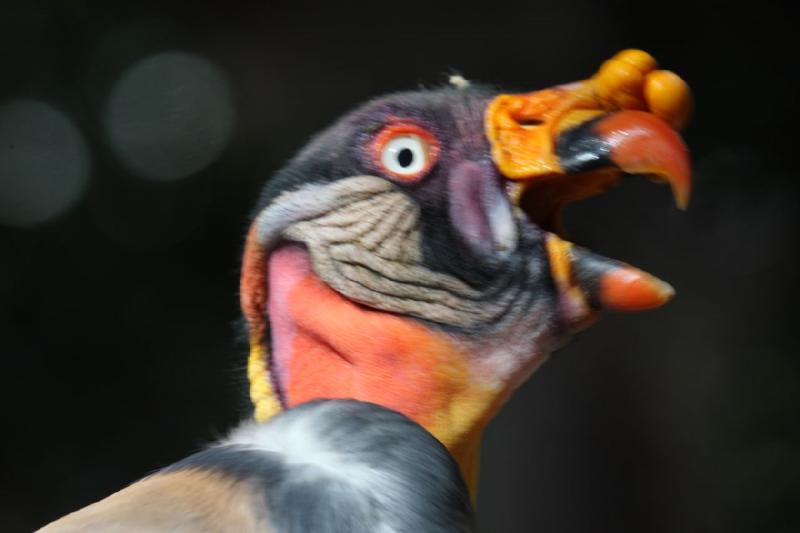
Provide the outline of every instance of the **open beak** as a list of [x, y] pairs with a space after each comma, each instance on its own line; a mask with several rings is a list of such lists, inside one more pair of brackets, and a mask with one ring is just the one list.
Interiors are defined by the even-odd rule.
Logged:
[[[643, 51], [626, 50], [604, 63], [595, 75], [587, 80], [531, 93], [498, 95], [486, 109], [486, 129], [495, 165], [508, 180], [507, 189], [513, 202], [525, 211], [533, 222], [548, 231], [548, 250], [554, 277], [568, 308], [639, 310], [659, 307], [675, 293], [669, 285], [642, 271], [578, 248], [557, 236], [561, 232], [560, 213], [565, 204], [593, 196], [615, 185], [627, 174], [641, 174], [670, 185], [678, 207], [684, 209], [688, 204], [691, 186], [691, 175], [688, 151], [677, 131], [687, 122], [692, 106], [691, 95], [686, 83], [672, 72], [657, 69], [655, 60]], [[587, 316], [585, 310], [575, 310], [575, 316]]]

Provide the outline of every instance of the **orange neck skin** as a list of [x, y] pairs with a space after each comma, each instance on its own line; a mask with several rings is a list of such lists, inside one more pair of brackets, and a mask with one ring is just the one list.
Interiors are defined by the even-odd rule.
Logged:
[[322, 282], [311, 270], [307, 252], [300, 246], [286, 246], [272, 252], [269, 262], [269, 312], [272, 335], [272, 367], [278, 386], [278, 392], [287, 408], [317, 398], [351, 398], [375, 403], [402, 412], [433, 433], [455, 456], [473, 493], [477, 477], [480, 438], [483, 428], [508, 395], [508, 386], [492, 386], [481, 380], [471, 368], [469, 352], [455, 338], [428, 328], [417, 321], [361, 306], [345, 298]]

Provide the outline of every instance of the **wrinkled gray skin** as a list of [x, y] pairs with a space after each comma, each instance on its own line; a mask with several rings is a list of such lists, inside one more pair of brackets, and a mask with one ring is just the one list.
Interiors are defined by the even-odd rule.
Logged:
[[[486, 351], [485, 359], [492, 360], [490, 381], [519, 381], [554, 349], [561, 345], [571, 333], [563, 318], [556, 289], [550, 273], [544, 233], [505, 197], [503, 180], [494, 166], [484, 131], [484, 110], [495, 92], [483, 87], [450, 88], [395, 94], [368, 103], [349, 114], [315, 138], [267, 184], [258, 204], [255, 221], [261, 242], [269, 251], [286, 242], [300, 243], [309, 250], [314, 271], [327, 284], [351, 300], [373, 308], [411, 317], [469, 343], [471, 352]], [[432, 133], [442, 144], [438, 161], [423, 179], [412, 184], [393, 179], [377, 165], [371, 142], [382, 128], [398, 120], [418, 124]]]

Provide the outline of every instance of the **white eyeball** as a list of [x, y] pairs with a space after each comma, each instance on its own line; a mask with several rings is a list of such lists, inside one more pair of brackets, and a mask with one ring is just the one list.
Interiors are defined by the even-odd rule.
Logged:
[[402, 176], [415, 176], [428, 167], [430, 155], [430, 147], [427, 141], [418, 135], [410, 134], [400, 134], [388, 140], [383, 146], [381, 152], [381, 163], [390, 173]]

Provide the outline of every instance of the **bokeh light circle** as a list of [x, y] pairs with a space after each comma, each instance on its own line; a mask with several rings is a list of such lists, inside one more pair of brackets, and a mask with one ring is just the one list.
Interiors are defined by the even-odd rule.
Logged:
[[66, 115], [45, 103], [34, 100], [20, 99], [0, 104], [0, 224], [17, 227], [27, 227], [39, 225], [66, 213], [80, 199], [88, 181], [91, 166], [88, 148], [79, 130]]
[[104, 119], [112, 149], [129, 170], [136, 175], [154, 180], [177, 180], [199, 172], [218, 158], [230, 140], [234, 128], [235, 115], [232, 91], [223, 73], [215, 66], [203, 58], [185, 52], [167, 51], [148, 57], [130, 67], [114, 85], [109, 98]]

